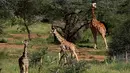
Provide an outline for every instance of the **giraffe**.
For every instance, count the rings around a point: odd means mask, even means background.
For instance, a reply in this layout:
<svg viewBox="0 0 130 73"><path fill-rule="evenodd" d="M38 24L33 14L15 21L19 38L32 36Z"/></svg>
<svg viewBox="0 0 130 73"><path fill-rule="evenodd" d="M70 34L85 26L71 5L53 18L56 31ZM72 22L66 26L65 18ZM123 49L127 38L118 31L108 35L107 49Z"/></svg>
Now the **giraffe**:
<svg viewBox="0 0 130 73"><path fill-rule="evenodd" d="M18 59L20 71L20 73L28 73L28 69L29 63L27 54L27 50L28 40L24 40L23 42L24 44L24 48L23 55Z"/></svg>
<svg viewBox="0 0 130 73"><path fill-rule="evenodd" d="M60 42L62 47L61 49L62 51L63 45L65 49L69 50L72 55L75 56L77 61L79 61L76 51L76 46L72 43L63 38L57 31L53 26L52 29L52 33L54 33L54 34L57 38L59 42ZM64 50L63 49L63 51L64 51Z"/></svg>
<svg viewBox="0 0 130 73"><path fill-rule="evenodd" d="M96 7L96 3L92 3L92 19L90 24L90 28L92 32L94 39L94 43L95 43L94 47L96 50L97 46L97 33L99 32L101 35L104 41L106 48L107 50L108 48L106 37L106 29L104 25L104 24L97 20L94 12L96 12L94 10Z"/></svg>
<svg viewBox="0 0 130 73"><path fill-rule="evenodd" d="M67 49L67 47L66 46L61 44L60 47L61 51L60 49L59 56L59 63L60 65L62 58L64 60L64 64L67 63L67 56L68 56L66 51ZM62 55L61 56L61 54L62 54Z"/></svg>

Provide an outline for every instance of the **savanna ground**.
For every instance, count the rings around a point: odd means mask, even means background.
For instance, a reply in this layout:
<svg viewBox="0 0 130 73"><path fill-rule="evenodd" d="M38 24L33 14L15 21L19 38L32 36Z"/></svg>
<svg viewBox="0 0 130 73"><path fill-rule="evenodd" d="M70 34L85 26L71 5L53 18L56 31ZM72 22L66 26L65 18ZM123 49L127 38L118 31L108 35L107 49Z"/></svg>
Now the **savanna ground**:
<svg viewBox="0 0 130 73"><path fill-rule="evenodd" d="M77 42L76 44L79 52L77 56L81 59L80 60L77 64L76 62L69 66L59 66L58 63L58 53L60 49L58 44L54 44L52 34L50 33L51 29L49 24L37 23L37 25L34 25L30 26L31 32L31 36L32 40L33 41L29 42L28 50L28 54L30 59L30 62L29 73L70 73L129 73L130 71L130 64L126 64L122 62L118 62L115 60L111 60L111 61L107 59L107 51L105 48L105 46L101 37L102 36L98 36L98 49L93 49L93 40L92 35L89 29L82 35L83 39L78 41ZM22 33L17 31L17 26L12 26L14 27L9 27L4 30L5 33L2 37L1 35L0 44L0 73L19 73L18 59L22 54L23 49L23 45L22 41L25 39L27 39L27 33L23 32ZM43 63L41 64L39 64L41 63L35 60L40 58L39 57L39 56L41 57L42 55L42 59ZM109 43L110 40L110 37L107 37Z"/></svg>

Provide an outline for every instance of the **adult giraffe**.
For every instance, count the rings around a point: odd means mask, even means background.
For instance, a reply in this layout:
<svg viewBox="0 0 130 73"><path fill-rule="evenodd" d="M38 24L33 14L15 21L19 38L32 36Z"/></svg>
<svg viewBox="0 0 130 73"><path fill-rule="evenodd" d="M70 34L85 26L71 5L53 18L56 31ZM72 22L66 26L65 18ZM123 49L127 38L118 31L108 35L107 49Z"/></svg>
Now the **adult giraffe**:
<svg viewBox="0 0 130 73"><path fill-rule="evenodd" d="M104 41L106 48L107 50L108 48L107 41L105 36L106 34L106 29L104 25L104 24L97 20L94 12L96 11L94 11L96 7L96 3L93 2L92 5L92 19L90 25L91 30L93 34L95 44L94 47L96 50L97 46L97 33L99 32L101 35Z"/></svg>

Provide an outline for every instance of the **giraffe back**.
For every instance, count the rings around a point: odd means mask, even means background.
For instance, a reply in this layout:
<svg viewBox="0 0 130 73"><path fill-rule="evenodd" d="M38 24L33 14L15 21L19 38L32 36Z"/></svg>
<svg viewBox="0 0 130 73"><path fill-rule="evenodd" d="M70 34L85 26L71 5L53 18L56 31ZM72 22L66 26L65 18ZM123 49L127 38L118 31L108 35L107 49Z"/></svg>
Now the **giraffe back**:
<svg viewBox="0 0 130 73"><path fill-rule="evenodd" d="M74 44L70 42L65 40L65 41L62 42L62 44L63 44L69 48L69 49L73 50L77 49L76 48L75 44Z"/></svg>
<svg viewBox="0 0 130 73"><path fill-rule="evenodd" d="M106 30L105 25L96 19L92 19L90 27L92 27L96 29L97 29L98 32L102 33L106 33Z"/></svg>

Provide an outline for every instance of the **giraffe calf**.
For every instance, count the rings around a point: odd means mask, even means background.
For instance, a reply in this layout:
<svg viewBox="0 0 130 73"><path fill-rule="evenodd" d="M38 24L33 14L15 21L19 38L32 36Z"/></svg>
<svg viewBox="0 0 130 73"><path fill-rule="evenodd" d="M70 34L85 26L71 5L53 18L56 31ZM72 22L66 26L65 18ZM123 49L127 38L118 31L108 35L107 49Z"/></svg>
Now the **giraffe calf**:
<svg viewBox="0 0 130 73"><path fill-rule="evenodd" d="M28 73L29 59L28 61L27 50L28 41L26 40L24 40L23 44L24 42L24 48L23 55L18 59L20 71L20 73Z"/></svg>
<svg viewBox="0 0 130 73"><path fill-rule="evenodd" d="M28 57L25 57L24 53L23 51L23 55L19 58L19 63L20 73L28 73L28 69L29 63Z"/></svg>
<svg viewBox="0 0 130 73"><path fill-rule="evenodd" d="M59 56L59 65L63 59L64 60L64 64L68 64L71 63L73 57L74 58L75 57L74 53L70 48L63 44L61 44L60 47L61 51L60 49ZM70 53L71 55L72 56L69 55ZM68 53L67 54L67 52L68 52Z"/></svg>

